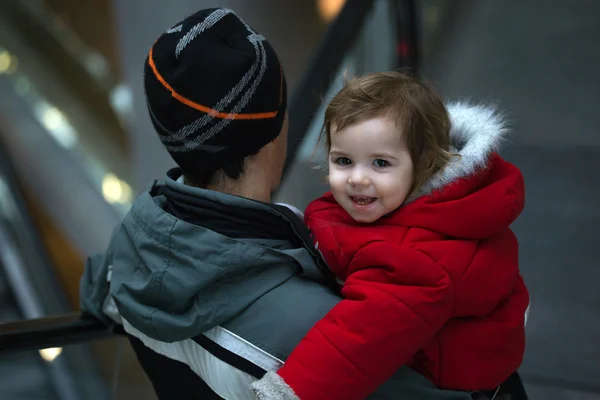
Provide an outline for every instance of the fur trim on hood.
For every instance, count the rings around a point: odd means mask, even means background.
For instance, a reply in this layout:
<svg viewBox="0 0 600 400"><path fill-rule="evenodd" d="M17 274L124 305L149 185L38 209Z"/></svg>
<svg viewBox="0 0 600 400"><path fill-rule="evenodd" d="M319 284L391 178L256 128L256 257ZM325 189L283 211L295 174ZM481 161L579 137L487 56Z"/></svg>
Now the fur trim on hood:
<svg viewBox="0 0 600 400"><path fill-rule="evenodd" d="M473 105L461 102L449 103L447 107L451 123L450 136L451 147L450 151L460 156L448 163L443 169L439 171L412 196L407 203L440 189L452 182L470 175L486 165L491 153L498 151L499 147L508 131L505 117L499 113L495 107L482 105Z"/></svg>

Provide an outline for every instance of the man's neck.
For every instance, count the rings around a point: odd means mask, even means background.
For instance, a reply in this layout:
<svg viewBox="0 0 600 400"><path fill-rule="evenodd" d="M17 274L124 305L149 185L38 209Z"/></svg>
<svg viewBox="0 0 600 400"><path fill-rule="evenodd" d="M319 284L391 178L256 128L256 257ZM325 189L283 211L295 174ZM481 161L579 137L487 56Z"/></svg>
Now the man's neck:
<svg viewBox="0 0 600 400"><path fill-rule="evenodd" d="M262 202L269 203L271 202L271 192L264 183L260 184L247 179L242 179L234 182L230 181L220 184L207 186L206 189L216 191L227 194L246 198Z"/></svg>

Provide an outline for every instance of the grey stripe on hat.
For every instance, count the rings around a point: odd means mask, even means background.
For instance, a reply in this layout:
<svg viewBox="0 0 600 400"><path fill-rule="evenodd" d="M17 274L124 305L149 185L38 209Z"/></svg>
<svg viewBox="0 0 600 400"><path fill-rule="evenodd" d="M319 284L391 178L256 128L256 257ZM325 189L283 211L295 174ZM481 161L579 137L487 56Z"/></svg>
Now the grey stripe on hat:
<svg viewBox="0 0 600 400"><path fill-rule="evenodd" d="M182 24L180 24L176 26L167 30L166 33L168 34L177 33L175 32L180 32L182 29Z"/></svg>
<svg viewBox="0 0 600 400"><path fill-rule="evenodd" d="M255 49L255 60L247 72L233 88L212 108L218 112L226 112L230 114L237 114L246 107L263 79L267 66L267 57L263 42L265 38L257 33L230 9L218 9L205 18L202 22L196 25L180 39L176 47L176 56L178 57L188 44L196 38L203 32L213 26L226 15L234 14L249 32L248 39ZM215 121L214 113L208 113L175 132L165 129L160 123L150 108L148 106L152 119L163 128L163 132L158 132L164 144L168 151L179 152L192 151L202 147L204 142L215 135L231 123L232 118L222 118L208 130L192 140L188 138L200 129ZM229 112L225 111L226 107L238 97L243 92L242 96ZM171 29L181 28L179 26Z"/></svg>
<svg viewBox="0 0 600 400"><path fill-rule="evenodd" d="M226 15L234 12L229 9L218 9L205 18L202 22L196 25L187 32L179 41L176 47L175 52L177 59L185 47L192 41L201 33L205 30L210 28Z"/></svg>
<svg viewBox="0 0 600 400"><path fill-rule="evenodd" d="M231 102L246 88L258 68L259 72L252 82L250 87L244 94L240 100L234 106L230 112L232 114L238 113L247 105L263 78L267 67L266 52L261 42L266 39L261 35L253 34L247 37L255 49L256 59L249 70L229 93L216 104L215 109L220 110ZM228 118L222 119L209 130L197 137L192 141L186 141L185 138L215 120L211 114L205 114L204 116L189 124L180 129L175 135L165 139L165 143L180 142L184 142L184 146L170 146L169 149L173 151L187 151L194 150L205 141L211 138L229 124L233 120Z"/></svg>
<svg viewBox="0 0 600 400"><path fill-rule="evenodd" d="M146 102L150 117L155 124L161 129L157 131L161 139L161 140L170 136L174 135L175 133L171 131L162 124L153 111L151 105L146 97ZM208 152L213 153L217 153L227 148L224 146L201 144L196 147L196 149L201 149ZM171 150L171 148L176 148L177 146L164 145L168 149L166 150Z"/></svg>
<svg viewBox="0 0 600 400"><path fill-rule="evenodd" d="M163 136L163 141L170 151L185 151L190 150L189 145L186 147L179 145L169 145L169 143L185 142L187 137L214 120L214 116L209 113L202 116L202 117L178 130L176 134L169 136ZM219 9L210 14L205 20L193 27L190 31L180 39L176 49L176 54L180 54L181 50L202 32L211 27L218 21L226 15L231 13L237 16L231 9ZM260 50L255 46L255 60L249 70L235 86L231 89L227 95L223 98L212 108L219 111L228 105L245 89L258 68L260 61ZM251 35L257 35L241 18L237 17ZM196 140L201 143L201 139ZM264 37L260 37L264 40Z"/></svg>
<svg viewBox="0 0 600 400"><path fill-rule="evenodd" d="M255 52L255 60L249 70L235 86L231 89L229 93L212 108L216 110L221 110L232 102L246 87L258 68L261 60L259 48L254 44ZM204 115L200 118L178 130L178 132L173 137L168 138L167 142L176 141L182 141L184 138L193 133L215 119L210 113Z"/></svg>
<svg viewBox="0 0 600 400"><path fill-rule="evenodd" d="M248 38L255 48L260 48L260 70L258 75L254 80L249 90L247 90L239 101L229 113L235 114L239 113L250 101L259 84L262 82L267 67L266 56L266 52L262 44L263 36L253 34ZM220 121L209 130L193 141L185 143L185 147L192 150L216 134L229 124L231 123L232 119L220 119Z"/></svg>

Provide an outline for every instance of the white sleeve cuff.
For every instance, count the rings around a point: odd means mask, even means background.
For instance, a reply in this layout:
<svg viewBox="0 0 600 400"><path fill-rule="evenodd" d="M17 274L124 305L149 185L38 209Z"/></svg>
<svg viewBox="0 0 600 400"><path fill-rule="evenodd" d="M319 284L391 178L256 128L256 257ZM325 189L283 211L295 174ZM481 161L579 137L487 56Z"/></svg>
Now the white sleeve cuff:
<svg viewBox="0 0 600 400"><path fill-rule="evenodd" d="M275 372L269 372L260 380L256 381L251 384L251 388L255 395L257 400L300 400L300 398L296 395L291 387L287 385L285 381Z"/></svg>

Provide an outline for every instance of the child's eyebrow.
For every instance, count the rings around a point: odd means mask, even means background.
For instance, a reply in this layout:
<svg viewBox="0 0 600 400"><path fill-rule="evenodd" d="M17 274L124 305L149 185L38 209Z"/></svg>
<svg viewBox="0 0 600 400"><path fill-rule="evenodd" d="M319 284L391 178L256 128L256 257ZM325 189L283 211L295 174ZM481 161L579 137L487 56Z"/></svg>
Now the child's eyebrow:
<svg viewBox="0 0 600 400"><path fill-rule="evenodd" d="M373 154L372 153L372 157L377 158L381 158L394 159L394 160L398 158L388 153L382 152L378 152Z"/></svg>

